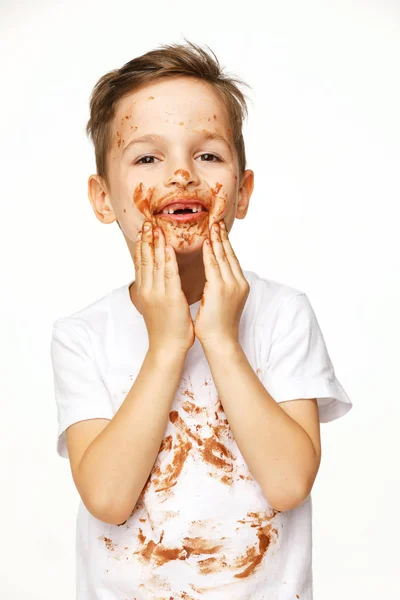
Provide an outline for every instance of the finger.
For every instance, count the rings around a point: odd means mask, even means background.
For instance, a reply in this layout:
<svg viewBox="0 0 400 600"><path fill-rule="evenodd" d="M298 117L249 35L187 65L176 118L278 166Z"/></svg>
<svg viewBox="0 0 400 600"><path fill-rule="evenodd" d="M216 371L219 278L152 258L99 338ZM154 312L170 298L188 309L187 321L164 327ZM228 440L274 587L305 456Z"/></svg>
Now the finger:
<svg viewBox="0 0 400 600"><path fill-rule="evenodd" d="M220 272L222 278L226 283L231 282L234 277L230 264L226 255L224 247L221 240L220 229L220 224L216 223L212 228L212 236L213 248L214 254L218 262Z"/></svg>
<svg viewBox="0 0 400 600"><path fill-rule="evenodd" d="M142 289L151 289L153 284L153 231L150 223L150 230L145 231L143 226L142 244L141 251L141 285ZM146 221L144 225L145 227Z"/></svg>
<svg viewBox="0 0 400 600"><path fill-rule="evenodd" d="M166 294L173 295L178 295L182 290L181 286L181 282L179 274L179 270L174 249L171 245L165 245L165 286Z"/></svg>
<svg viewBox="0 0 400 600"><path fill-rule="evenodd" d="M211 240L207 238L203 244L203 260L205 269L205 273L206 281L214 284L221 283L222 279L218 263L214 254L212 247Z"/></svg>
<svg viewBox="0 0 400 600"><path fill-rule="evenodd" d="M141 243L142 233L143 232L139 231L135 242L134 253L135 280L138 286L140 286L141 282Z"/></svg>
<svg viewBox="0 0 400 600"><path fill-rule="evenodd" d="M224 248L225 254L227 258L231 268L233 274L237 280L242 280L244 277L239 261L230 243L227 232L225 222L221 221L222 225L221 230L221 241Z"/></svg>
<svg viewBox="0 0 400 600"><path fill-rule="evenodd" d="M157 290L161 292L165 292L165 240L163 232L160 228L154 228L154 266L153 277L154 285Z"/></svg>

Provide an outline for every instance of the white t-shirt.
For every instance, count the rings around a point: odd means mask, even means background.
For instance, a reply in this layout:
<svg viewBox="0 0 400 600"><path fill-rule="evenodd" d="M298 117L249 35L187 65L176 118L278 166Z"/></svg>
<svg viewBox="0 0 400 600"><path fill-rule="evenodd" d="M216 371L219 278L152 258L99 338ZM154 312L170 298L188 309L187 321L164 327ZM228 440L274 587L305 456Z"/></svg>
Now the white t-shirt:
<svg viewBox="0 0 400 600"><path fill-rule="evenodd" d="M148 480L131 515L124 524L110 525L92 517L81 500L77 516L76 553L77 600L206 600L312 600L312 510L311 495L299 507L283 512L273 510L250 472L235 441L222 406L200 343L197 338L187 354L181 380L174 397L160 450ZM129 282L74 314L54 321L51 350L58 417L57 452L68 458L65 431L72 423L91 418L112 418L126 397L140 370L148 348L148 336L144 319L132 302L129 293ZM240 321L239 341L252 367L277 403L300 398L317 398L320 422L328 422L345 415L353 405L336 377L316 316L306 294L289 286L260 277L252 271L242 271L250 285L250 292ZM189 306L193 320L198 310L199 301Z"/></svg>

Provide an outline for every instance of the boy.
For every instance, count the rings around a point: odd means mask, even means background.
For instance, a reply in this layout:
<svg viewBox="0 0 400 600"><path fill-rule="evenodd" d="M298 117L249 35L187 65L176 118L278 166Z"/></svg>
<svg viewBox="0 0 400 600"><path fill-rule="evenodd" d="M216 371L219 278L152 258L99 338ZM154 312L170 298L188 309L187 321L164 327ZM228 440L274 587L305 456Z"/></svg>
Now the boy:
<svg viewBox="0 0 400 600"><path fill-rule="evenodd" d="M247 104L235 81L223 73L216 58L191 42L160 47L103 76L93 90L87 129L95 144L97 174L89 177L88 192L95 215L102 223L118 222L135 265L135 279L85 308L54 323L51 349L59 423L57 451L69 459L74 482L81 498L77 521L77 600L209 599L216 600L312 599L312 573L311 492L321 460L319 423L339 418L353 405L338 381L312 306L304 292L242 270L227 236L236 218L245 218L253 188L253 171L247 170L241 127Z"/></svg>

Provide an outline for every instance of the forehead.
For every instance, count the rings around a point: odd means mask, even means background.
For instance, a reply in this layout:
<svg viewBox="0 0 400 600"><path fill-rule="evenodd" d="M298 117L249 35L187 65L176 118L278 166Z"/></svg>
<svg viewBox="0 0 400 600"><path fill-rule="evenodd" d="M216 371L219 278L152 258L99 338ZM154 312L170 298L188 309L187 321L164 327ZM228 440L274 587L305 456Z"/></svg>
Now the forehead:
<svg viewBox="0 0 400 600"><path fill-rule="evenodd" d="M118 103L114 120L114 127L118 127L123 124L125 120L139 128L148 125L154 129L154 126L164 123L173 123L191 126L208 123L215 128L229 129L229 116L225 105L219 93L210 83L191 77L170 77L142 86L137 90L123 97Z"/></svg>

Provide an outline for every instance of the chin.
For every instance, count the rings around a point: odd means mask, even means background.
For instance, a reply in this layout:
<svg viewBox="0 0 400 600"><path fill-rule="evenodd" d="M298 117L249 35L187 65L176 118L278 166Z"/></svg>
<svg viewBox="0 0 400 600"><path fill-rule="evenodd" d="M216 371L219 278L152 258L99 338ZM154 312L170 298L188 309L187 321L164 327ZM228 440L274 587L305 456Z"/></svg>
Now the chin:
<svg viewBox="0 0 400 600"><path fill-rule="evenodd" d="M209 238L209 226L208 213L206 213L205 218L197 219L197 222L193 223L181 223L177 224L163 219L164 222L157 223L164 232L166 243L172 246L177 254L187 254L201 252L203 244L205 239Z"/></svg>
<svg viewBox="0 0 400 600"><path fill-rule="evenodd" d="M169 244L173 247L176 254L180 254L185 255L197 253L202 252L202 248L204 241L208 236L199 236L192 234L184 234L175 236L170 240Z"/></svg>

